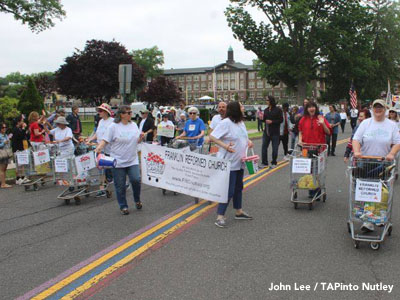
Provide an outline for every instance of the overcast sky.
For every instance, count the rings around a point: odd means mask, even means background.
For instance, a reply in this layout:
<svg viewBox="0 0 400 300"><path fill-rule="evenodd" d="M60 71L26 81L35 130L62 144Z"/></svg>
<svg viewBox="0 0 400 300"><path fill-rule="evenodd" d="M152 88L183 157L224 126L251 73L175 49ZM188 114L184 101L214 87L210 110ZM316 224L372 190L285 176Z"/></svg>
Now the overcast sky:
<svg viewBox="0 0 400 300"><path fill-rule="evenodd" d="M100 39L108 41L114 39L124 45L129 50L147 48L157 45L164 53L165 63L164 68L178 68L211 66L226 61L229 45L234 48L235 61L250 64L255 57L254 53L245 50L240 42L234 39L231 30L228 26L224 14L224 9L229 5L229 0L113 0L62 0L67 16L62 22L56 20L56 26L38 34L31 32L28 27L13 19L12 15L0 13L0 32L2 42L0 48L0 76L4 76L12 72L18 71L25 74L35 73L45 71L56 71L64 61L65 57L72 55L75 48L83 49L86 41L92 39Z"/></svg>

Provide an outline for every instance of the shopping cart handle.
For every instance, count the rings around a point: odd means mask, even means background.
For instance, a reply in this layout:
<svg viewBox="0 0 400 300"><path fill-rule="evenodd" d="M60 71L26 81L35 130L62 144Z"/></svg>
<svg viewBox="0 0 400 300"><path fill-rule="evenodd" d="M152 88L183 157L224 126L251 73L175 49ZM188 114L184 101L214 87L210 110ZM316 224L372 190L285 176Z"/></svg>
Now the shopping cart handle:
<svg viewBox="0 0 400 300"><path fill-rule="evenodd" d="M365 159L372 159L381 160L385 160L385 157L379 156L361 156L358 158Z"/></svg>

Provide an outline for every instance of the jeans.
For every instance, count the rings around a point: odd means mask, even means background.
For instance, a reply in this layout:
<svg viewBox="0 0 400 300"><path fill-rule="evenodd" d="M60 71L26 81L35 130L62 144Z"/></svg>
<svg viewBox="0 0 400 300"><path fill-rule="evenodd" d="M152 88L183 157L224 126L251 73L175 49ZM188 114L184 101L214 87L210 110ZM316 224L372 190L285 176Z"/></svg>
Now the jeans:
<svg viewBox="0 0 400 300"><path fill-rule="evenodd" d="M218 204L217 213L219 215L225 215L226 210L229 204L229 202L233 197L233 208L237 210L242 208L242 199L243 183L244 169L240 169L242 170L230 171L229 183L228 196L228 202L226 203L220 203Z"/></svg>
<svg viewBox="0 0 400 300"><path fill-rule="evenodd" d="M357 123L357 117L355 118L351 118L350 124L352 129L353 131L355 127L356 127Z"/></svg>
<svg viewBox="0 0 400 300"><path fill-rule="evenodd" d="M340 127L341 125L342 133L344 133L346 123L346 119L342 119L344 120L341 120Z"/></svg>
<svg viewBox="0 0 400 300"><path fill-rule="evenodd" d="M327 135L326 138L326 142L328 145L328 155L331 154L335 154L335 150L337 141L337 138L338 134L336 133L335 135L335 133L331 135L333 136Z"/></svg>
<svg viewBox="0 0 400 300"><path fill-rule="evenodd" d="M105 177L107 182L109 183L113 181L113 178L112 169L105 169L105 173L104 171ZM109 154L105 154L104 152L104 155L109 157L110 156Z"/></svg>
<svg viewBox="0 0 400 300"><path fill-rule="evenodd" d="M122 168L112 168L112 172L114 179L114 185L117 198L120 209L128 208L126 197L126 177L127 175L132 186L133 196L134 202L140 202L140 195L141 185L140 170L139 165L133 165L128 167Z"/></svg>
<svg viewBox="0 0 400 300"><path fill-rule="evenodd" d="M264 130L263 125L264 124L263 120L257 119L258 123L258 130L259 132Z"/></svg>
<svg viewBox="0 0 400 300"><path fill-rule="evenodd" d="M281 135L280 137L280 141L282 141L282 143L284 150L284 155L286 156L288 153L288 149L289 135L287 134L285 135Z"/></svg>
<svg viewBox="0 0 400 300"><path fill-rule="evenodd" d="M268 165L268 148L270 143L272 142L272 159L271 164L276 166L277 162L278 151L279 149L280 137L279 135L268 136L264 130L262 144L262 164L267 165Z"/></svg>
<svg viewBox="0 0 400 300"><path fill-rule="evenodd" d="M291 145L291 149L293 150L295 149L296 141L298 134L299 133L292 132L290 133Z"/></svg>

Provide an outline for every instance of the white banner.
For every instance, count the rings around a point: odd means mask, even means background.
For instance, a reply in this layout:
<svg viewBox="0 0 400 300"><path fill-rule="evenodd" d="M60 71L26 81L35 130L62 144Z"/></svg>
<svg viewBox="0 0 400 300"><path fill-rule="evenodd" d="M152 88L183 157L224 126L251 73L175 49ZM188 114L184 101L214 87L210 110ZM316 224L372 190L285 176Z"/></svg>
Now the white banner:
<svg viewBox="0 0 400 300"><path fill-rule="evenodd" d="M368 202L381 202L382 190L382 183L380 182L365 181L358 179L356 180L355 201Z"/></svg>
<svg viewBox="0 0 400 300"><path fill-rule="evenodd" d="M20 152L16 152L17 162L18 165L20 166L25 165L29 165L29 152L27 151L22 151Z"/></svg>
<svg viewBox="0 0 400 300"><path fill-rule="evenodd" d="M55 172L60 173L67 173L69 172L68 167L68 161L67 159L63 159L57 158L58 159L54 159L55 171Z"/></svg>
<svg viewBox="0 0 400 300"><path fill-rule="evenodd" d="M78 174L80 174L92 169L96 167L95 156L93 151L92 151L80 156L76 156L75 161Z"/></svg>
<svg viewBox="0 0 400 300"><path fill-rule="evenodd" d="M157 134L158 136L162 136L172 138L174 137L174 132L175 134L174 128L176 127L168 125L166 126L162 126L160 123L157 127Z"/></svg>
<svg viewBox="0 0 400 300"><path fill-rule="evenodd" d="M230 169L230 161L179 149L173 149L150 144L143 144L141 158L142 182L149 185L207 200L223 203L226 203L228 199L228 193Z"/></svg>
<svg viewBox="0 0 400 300"><path fill-rule="evenodd" d="M48 148L43 150L37 151L38 152L33 152L34 161L34 165L36 166L44 164L50 161L50 156Z"/></svg>
<svg viewBox="0 0 400 300"><path fill-rule="evenodd" d="M292 162L292 173L305 174L310 174L311 172L311 164L312 160L311 159L303 158L294 158Z"/></svg>

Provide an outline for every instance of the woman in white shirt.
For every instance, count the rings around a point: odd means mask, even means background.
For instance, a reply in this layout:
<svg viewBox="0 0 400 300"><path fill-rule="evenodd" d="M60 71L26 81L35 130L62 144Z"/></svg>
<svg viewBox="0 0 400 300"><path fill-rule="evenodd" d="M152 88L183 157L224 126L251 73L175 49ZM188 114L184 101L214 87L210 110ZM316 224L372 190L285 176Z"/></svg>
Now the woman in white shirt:
<svg viewBox="0 0 400 300"><path fill-rule="evenodd" d="M48 134L52 135L54 138L54 143L58 144L60 153L60 156L64 157L68 157L73 155L74 153L74 146L72 141L73 135L72 130L66 125L70 124L67 122L65 117L60 116L53 122L58 126L50 131L49 132L45 126L46 131L47 130Z"/></svg>
<svg viewBox="0 0 400 300"><path fill-rule="evenodd" d="M374 156L385 157L386 160L393 161L400 148L400 135L399 130L396 124L385 117L386 111L386 105L385 100L378 99L373 102L372 108L373 114L372 118L364 120L359 126L353 138L353 145L354 157L359 158L363 156ZM361 228L364 231L374 231L374 224L368 222L364 222Z"/></svg>
<svg viewBox="0 0 400 300"><path fill-rule="evenodd" d="M211 141L219 145L220 149L217 154L217 157L226 159L231 162L231 167L228 191L228 199L227 203L219 203L217 213L217 218L215 225L222 228L226 226L225 213L230 200L233 199L233 206L236 211L235 219L242 220L250 220L253 218L242 210L242 194L243 186L244 166L242 160L246 155L247 149L253 147L253 143L249 140L246 127L243 121L244 117L241 108L241 104L238 102L232 102L227 105L226 118L221 121L212 132L210 136Z"/></svg>
<svg viewBox="0 0 400 300"><path fill-rule="evenodd" d="M142 209L142 204L140 198L141 183L139 163L137 147L144 137L144 134L139 132L137 125L131 121L132 112L130 106L126 105L120 106L114 121L108 128L105 134L96 149L97 154L102 152L106 145L110 144L110 156L116 159L117 163L116 167L112 169L115 190L120 209L122 214L125 215L129 214L128 206L126 198L126 179L127 175L132 186L133 194L133 198L137 209Z"/></svg>
<svg viewBox="0 0 400 300"><path fill-rule="evenodd" d="M343 134L344 132L347 119L347 115L344 109L342 109L342 111L340 113L341 122L340 124L342 131Z"/></svg>
<svg viewBox="0 0 400 300"><path fill-rule="evenodd" d="M163 114L162 116L162 120L159 125L160 127L172 129L174 128L174 126L173 122L168 119L169 118L168 114ZM169 141L173 139L173 137L160 136L161 138L161 146L167 145Z"/></svg>

